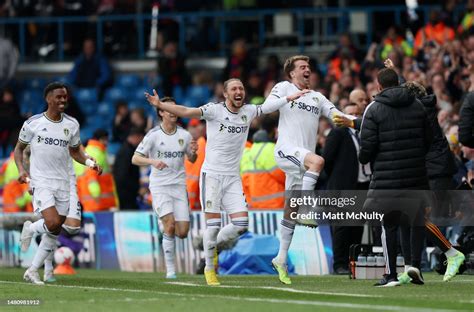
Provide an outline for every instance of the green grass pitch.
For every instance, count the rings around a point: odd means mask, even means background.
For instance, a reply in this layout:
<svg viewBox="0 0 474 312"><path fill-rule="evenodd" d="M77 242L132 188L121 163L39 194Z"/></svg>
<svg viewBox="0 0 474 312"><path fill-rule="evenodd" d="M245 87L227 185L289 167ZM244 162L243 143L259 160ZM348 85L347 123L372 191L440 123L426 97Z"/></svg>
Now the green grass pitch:
<svg viewBox="0 0 474 312"><path fill-rule="evenodd" d="M276 276L220 276L222 287L205 287L204 276L179 275L177 280L165 280L162 273L132 273L112 271L79 270L76 276L58 276L58 281L52 285L40 286L25 283L22 279L24 269L0 268L0 311L102 311L184 311L188 312L233 311L405 311L474 311L474 276L462 275L456 277L450 282L442 282L442 276L431 273L425 275L425 286L410 285L388 288L372 288L374 281L362 280L350 280L344 276L293 276L293 285L286 286L279 283ZM7 305L7 299L39 299L42 303L38 306L15 306Z"/></svg>

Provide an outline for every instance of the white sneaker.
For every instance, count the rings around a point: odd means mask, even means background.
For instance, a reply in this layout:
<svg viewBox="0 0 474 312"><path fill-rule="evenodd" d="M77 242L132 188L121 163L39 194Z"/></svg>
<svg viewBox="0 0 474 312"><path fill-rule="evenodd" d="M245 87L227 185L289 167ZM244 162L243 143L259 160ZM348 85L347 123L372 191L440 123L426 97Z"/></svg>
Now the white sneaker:
<svg viewBox="0 0 474 312"><path fill-rule="evenodd" d="M57 281L54 275L53 270L45 270L44 273L44 277L43 281L46 283L53 283Z"/></svg>
<svg viewBox="0 0 474 312"><path fill-rule="evenodd" d="M33 223L30 221L25 221L23 225L23 226L20 238L21 250L22 252L26 252L30 246L33 235L33 233L30 229L30 225Z"/></svg>
<svg viewBox="0 0 474 312"><path fill-rule="evenodd" d="M40 278L39 274L37 270L27 269L23 277L26 282L29 282L33 284L40 285L44 285L44 282L40 280Z"/></svg>
<svg viewBox="0 0 474 312"><path fill-rule="evenodd" d="M166 277L166 279L177 279L176 273L174 272L167 272Z"/></svg>

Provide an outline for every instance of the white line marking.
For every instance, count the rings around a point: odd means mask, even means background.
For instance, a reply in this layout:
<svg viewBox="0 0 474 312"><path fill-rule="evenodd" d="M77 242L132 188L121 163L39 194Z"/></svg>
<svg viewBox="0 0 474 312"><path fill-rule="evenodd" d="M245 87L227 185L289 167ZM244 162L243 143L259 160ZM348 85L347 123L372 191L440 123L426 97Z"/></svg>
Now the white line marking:
<svg viewBox="0 0 474 312"><path fill-rule="evenodd" d="M324 295L340 296L351 297L361 297L366 298L383 297L379 295L356 294L354 293L338 293L330 292L316 291L302 290L290 288L277 287L267 286L248 286L226 285L222 285L218 288L234 288L238 289L242 288L247 289L251 288L254 289L261 289L274 290L286 292L297 293L307 294ZM184 282L164 282L172 285L177 285L195 287L201 287L204 285L199 284Z"/></svg>
<svg viewBox="0 0 474 312"><path fill-rule="evenodd" d="M16 284L25 286L42 287L70 288L75 289L83 289L109 291L116 291L138 293L150 293L170 296L174 296L188 298L212 298L230 300L270 303L285 304L292 304L312 306L319 306L343 308L355 309L378 310L388 311L427 312L436 311L441 312L468 311L466 310L453 310L430 308L424 308L401 306L390 306L367 304L328 302L312 300L294 300L276 299L257 297L245 297L218 295L190 294L175 292L154 291L137 289L109 288L107 287L80 286L66 285L57 285L47 284L42 286L24 282L2 281L0 279L0 283L9 284ZM216 287L217 289L222 287Z"/></svg>

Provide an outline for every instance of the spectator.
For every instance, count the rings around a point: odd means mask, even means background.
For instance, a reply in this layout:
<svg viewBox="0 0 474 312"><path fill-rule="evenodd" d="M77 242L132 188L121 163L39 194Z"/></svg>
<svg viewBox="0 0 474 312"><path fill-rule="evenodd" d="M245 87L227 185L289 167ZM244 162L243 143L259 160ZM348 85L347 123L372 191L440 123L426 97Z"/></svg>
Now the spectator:
<svg viewBox="0 0 474 312"><path fill-rule="evenodd" d="M178 49L176 42L171 41L166 43L164 47L162 52L158 58L158 74L161 78L161 87L164 95L172 95L175 87L179 86L183 88L186 88L190 80L185 67L185 58L179 54Z"/></svg>
<svg viewBox="0 0 474 312"><path fill-rule="evenodd" d="M450 41L454 40L455 34L454 30L448 26L441 20L440 16L440 12L436 11L432 11L430 14L430 18L428 24L422 28L418 30L415 39L414 47L416 51L420 51L427 43L433 42L438 45L442 45Z"/></svg>
<svg viewBox="0 0 474 312"><path fill-rule="evenodd" d="M462 144L471 148L474 148L474 72L472 72L470 76L471 80L471 84L469 90L470 92L465 96L463 104L461 110L460 114L459 129L459 140Z"/></svg>
<svg viewBox="0 0 474 312"><path fill-rule="evenodd" d="M358 109L358 111L362 114L365 110L367 106L369 101L368 100L367 95L364 90L360 89L354 89L349 95L349 103L357 105Z"/></svg>
<svg viewBox="0 0 474 312"><path fill-rule="evenodd" d="M120 207L120 209L127 210L138 210L137 197L139 195L140 185L140 171L138 166L132 165L131 160L138 145L143 140L144 134L143 129L137 128L131 128L126 140L121 147L116 156L116 157L113 169L113 174L116 184Z"/></svg>
<svg viewBox="0 0 474 312"><path fill-rule="evenodd" d="M13 147L18 137L18 133L21 126L24 120L21 116L19 107L16 101L12 90L8 88L4 88L1 95L0 102L0 147L3 152L3 156L0 150L0 157L7 157L10 151Z"/></svg>
<svg viewBox="0 0 474 312"><path fill-rule="evenodd" d="M0 38L0 88L1 88L7 85L13 77L16 71L19 59L19 54L17 49L15 45L9 40L5 38Z"/></svg>
<svg viewBox="0 0 474 312"><path fill-rule="evenodd" d="M243 81L247 81L250 73L252 69L256 68L256 61L248 51L246 43L244 39L236 39L232 44L232 49L230 57L228 58L226 67L223 73L223 80L226 80L230 78L238 78Z"/></svg>
<svg viewBox="0 0 474 312"><path fill-rule="evenodd" d="M323 152L322 156L325 160L325 171L328 177L327 186L327 190L368 190L370 179L370 166L360 164L358 158L360 147L360 143L357 130L349 128L335 128L329 132ZM333 248L334 258L333 269L336 274L348 274L349 270L348 266L349 248L352 244L360 244L362 238L363 226L333 226ZM361 111L358 105L351 103L344 108L343 113L359 117Z"/></svg>
<svg viewBox="0 0 474 312"><path fill-rule="evenodd" d="M113 121L112 140L114 142L123 142L126 138L131 127L130 115L127 102L122 100L118 100L116 104L115 109L115 116Z"/></svg>
<svg viewBox="0 0 474 312"><path fill-rule="evenodd" d="M186 180L188 197L190 209L195 210L200 210L201 208L200 202L199 181L199 177L202 165L204 161L205 156L206 138L206 127L205 123L196 119L191 119L188 124L188 130L192 137L198 144L197 157L194 163L191 162L186 158L184 163L186 175Z"/></svg>
<svg viewBox="0 0 474 312"><path fill-rule="evenodd" d="M107 148L109 137L108 131L102 129L97 129L94 133L92 138L88 142L85 148L85 152L96 160L97 164L103 169L102 175L98 175L96 171L81 165L76 162L74 164L77 181L77 188L80 201L83 207L84 211L94 212L106 210L118 207L118 200L116 192L115 184L108 161Z"/></svg>
<svg viewBox="0 0 474 312"><path fill-rule="evenodd" d="M282 209L284 205L285 193L285 175L283 171L277 167L274 156L275 143L276 137L277 120L271 116L265 116L262 121L262 130L258 130L253 136L253 143L251 147L244 150L240 167L244 192L250 209Z"/></svg>
<svg viewBox="0 0 474 312"><path fill-rule="evenodd" d="M389 53L395 51L401 53L405 56L413 56L413 48L410 44L404 37L401 33L401 29L400 29L395 26L391 26L387 31L385 38L382 41L382 49L380 53L380 58L383 60L389 58Z"/></svg>
<svg viewBox="0 0 474 312"><path fill-rule="evenodd" d="M80 88L96 88L100 99L101 99L105 89L111 85L112 81L112 71L106 59L95 51L95 44L93 39L86 39L83 43L83 52L75 61L72 71L68 74L68 81L73 85Z"/></svg>
<svg viewBox="0 0 474 312"><path fill-rule="evenodd" d="M133 109L130 113L130 118L131 126L134 127L141 129L145 132L149 131L152 127L153 125L153 121L151 116L147 116L144 109L142 108L135 108L137 109Z"/></svg>

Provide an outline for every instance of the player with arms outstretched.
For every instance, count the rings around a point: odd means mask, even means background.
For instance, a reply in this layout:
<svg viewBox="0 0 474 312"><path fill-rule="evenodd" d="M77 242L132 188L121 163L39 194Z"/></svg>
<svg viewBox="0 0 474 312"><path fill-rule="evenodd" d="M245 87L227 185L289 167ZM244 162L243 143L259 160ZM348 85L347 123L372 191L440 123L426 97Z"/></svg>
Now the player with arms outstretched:
<svg viewBox="0 0 474 312"><path fill-rule="evenodd" d="M215 272L214 258L216 254L216 244L235 239L248 229L248 209L246 204L239 172L240 162L248 134L250 123L254 117L275 111L303 95L309 90L297 90L294 94L282 97L276 101L261 105L244 104L245 92L243 84L239 79L233 78L224 82L224 93L225 101L220 103L209 103L199 108L190 108L160 101L155 90L153 97L146 92L146 97L150 104L162 110L167 111L180 117L205 119L207 123L207 140L205 159L201 170L200 181L201 204L205 213L206 223L203 240L206 265L204 274L208 285L220 285ZM230 217L231 222L221 229L221 209L225 210Z"/></svg>
<svg viewBox="0 0 474 312"><path fill-rule="evenodd" d="M31 181L31 187L33 194L33 205L35 213L41 214L43 218L33 223L26 221L23 227L21 235L21 250L26 251L30 245L33 234L46 234L42 239L31 265L24 274L24 280L36 284L43 284L39 277L38 269L43 265L44 261L55 248L58 235L69 211L70 199L70 169L71 157L80 163L92 167L100 173L102 169L86 156L81 148L80 135L80 127L77 120L63 113L67 104L68 95L66 86L59 82L54 82L47 85L44 91L44 97L48 105L47 111L32 117L25 122L20 132L19 139L14 151L15 161L20 173L19 182L24 183ZM30 173L23 167L23 151L29 144L31 149L30 166Z"/></svg>
<svg viewBox="0 0 474 312"><path fill-rule="evenodd" d="M133 165L145 166L150 165L152 169L150 175L150 188L153 208L163 224L163 248L167 273L165 278L176 279L175 260L175 235L182 239L188 236L190 219L189 206L187 197L184 164L185 154L192 163L197 159L197 143L192 138L190 133L177 125L177 116L157 108L157 115L162 121L160 125L150 130L138 146L132 159ZM175 99L167 97L160 100L171 105L175 105Z"/></svg>
<svg viewBox="0 0 474 312"><path fill-rule="evenodd" d="M280 113L278 129L278 137L275 149L275 159L278 166L286 173L285 190L314 190L319 174L324 166L324 159L315 154L319 119L322 115L331 119L336 115L343 115L350 119L354 119L355 117L343 114L321 93L315 91L311 91L279 109ZM287 95L309 88L311 69L309 63L309 57L301 55L289 57L285 62L284 71L291 81L284 81L275 85L263 105L276 102ZM280 247L277 257L272 260L272 265L278 273L280 281L285 284L292 284L287 272L287 261L288 251L293 235L296 222L290 218L291 209L286 202L283 218L281 222L281 228Z"/></svg>

